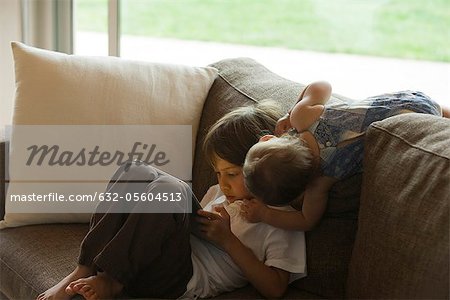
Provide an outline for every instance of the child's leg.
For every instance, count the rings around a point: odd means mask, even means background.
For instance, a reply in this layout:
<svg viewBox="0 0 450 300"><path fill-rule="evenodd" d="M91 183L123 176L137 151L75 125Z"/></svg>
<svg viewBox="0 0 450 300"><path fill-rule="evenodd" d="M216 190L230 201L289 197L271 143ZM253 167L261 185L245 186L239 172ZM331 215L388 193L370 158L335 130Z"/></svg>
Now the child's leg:
<svg viewBox="0 0 450 300"><path fill-rule="evenodd" d="M130 213L126 221L116 235L100 253L94 258L93 263L98 269L103 271L111 277L122 284L126 290L131 296L142 297L164 297L177 298L185 292L186 285L192 276L192 266L190 246L190 231L188 215L165 213Z"/></svg>
<svg viewBox="0 0 450 300"><path fill-rule="evenodd" d="M132 296L179 297L184 293L186 286L192 275L192 265L190 247L190 239L189 214L179 213L141 213L146 211L147 202L137 201L131 213L113 213L97 214L89 233L84 240L81 247L79 262L85 264L91 264L123 286ZM162 175L157 180L140 185L133 184L133 193L142 193L159 194L166 192L180 193L184 199L190 198L191 192L188 186L177 179ZM130 168L130 176L149 173L144 169L151 171L152 167L142 165ZM117 191L128 191L128 187L118 187ZM85 282L84 285L91 286L90 291L94 290L93 286Z"/></svg>
<svg viewBox="0 0 450 300"><path fill-rule="evenodd" d="M86 266L78 265L71 273L54 286L46 291L40 294L37 298L38 300L57 299L70 299L75 295L72 293L67 293L66 290L70 283L81 278L87 277L95 274L93 268Z"/></svg>
<svg viewBox="0 0 450 300"><path fill-rule="evenodd" d="M116 171L109 183L107 189L108 194L120 196L118 201L106 201L100 202L91 218L90 227L89 231L83 240L80 249L78 263L82 265L93 265L93 260L108 244L122 228L127 220L130 207L125 202L127 194L140 193L145 191L148 185L158 177L156 169L143 165L139 165L133 162L124 164ZM128 204L134 205L134 201ZM142 203L136 203L137 206Z"/></svg>
<svg viewBox="0 0 450 300"><path fill-rule="evenodd" d="M138 297L175 298L179 297L185 292L187 284L192 276L192 266L189 233L189 219L182 214L161 213L157 214L143 214L131 213L116 237L98 254L94 261L96 268L103 270L95 275L75 279L66 286L66 295L81 294L86 300L103 299L111 299L119 295L124 289L132 296Z"/></svg>

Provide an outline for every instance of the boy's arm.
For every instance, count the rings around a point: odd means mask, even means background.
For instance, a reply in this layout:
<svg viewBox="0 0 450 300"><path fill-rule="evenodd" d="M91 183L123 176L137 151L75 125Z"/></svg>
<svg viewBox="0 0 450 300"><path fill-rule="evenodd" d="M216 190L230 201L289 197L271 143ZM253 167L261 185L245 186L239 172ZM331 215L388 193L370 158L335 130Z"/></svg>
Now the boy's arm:
<svg viewBox="0 0 450 300"><path fill-rule="evenodd" d="M278 298L282 297L286 290L289 282L290 273L281 269L267 266L256 257L252 250L246 247L230 230L230 218L224 207L219 207L215 209L220 213L220 215L213 213L200 210L199 213L203 218L198 220L202 225L203 233L207 239L215 243L225 250L232 259L239 267L243 272L245 276L254 287L266 298Z"/></svg>
<svg viewBox="0 0 450 300"><path fill-rule="evenodd" d="M276 227L288 230L308 231L314 228L318 224L326 209L328 196L328 192L331 187L337 180L330 177L319 177L312 182L307 188L305 192L301 211L283 211L270 208L266 208L265 212L262 215L261 221Z"/></svg>

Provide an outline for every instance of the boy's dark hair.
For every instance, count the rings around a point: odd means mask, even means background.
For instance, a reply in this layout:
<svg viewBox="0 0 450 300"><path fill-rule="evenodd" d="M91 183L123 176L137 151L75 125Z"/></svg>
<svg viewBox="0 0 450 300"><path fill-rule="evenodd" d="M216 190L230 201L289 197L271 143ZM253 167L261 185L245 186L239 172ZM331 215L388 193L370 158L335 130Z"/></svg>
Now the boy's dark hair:
<svg viewBox="0 0 450 300"><path fill-rule="evenodd" d="M203 146L206 157L212 166L214 163L215 155L233 164L240 166L244 164L245 157L248 151L259 139L263 132L268 130L272 132L274 131L277 121L282 115L281 109L277 103L272 100L263 100L258 103L251 105L238 108L228 113L211 126L206 135Z"/></svg>
<svg viewBox="0 0 450 300"><path fill-rule="evenodd" d="M246 187L252 194L261 200L266 204L276 206L289 204L300 196L305 190L307 185L314 175L315 170L313 162L313 157L308 147L300 140L298 136L291 136L287 135L280 138L273 138L267 141L256 144L248 152L243 169Z"/></svg>

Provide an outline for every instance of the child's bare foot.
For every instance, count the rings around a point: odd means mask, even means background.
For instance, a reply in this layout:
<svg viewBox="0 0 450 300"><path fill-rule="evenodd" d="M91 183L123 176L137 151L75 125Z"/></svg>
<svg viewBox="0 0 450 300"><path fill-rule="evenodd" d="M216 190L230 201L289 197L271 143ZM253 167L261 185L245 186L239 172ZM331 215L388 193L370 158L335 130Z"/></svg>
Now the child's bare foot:
<svg viewBox="0 0 450 300"><path fill-rule="evenodd" d="M96 275L85 278L78 279L69 284L68 289L83 296L86 300L112 299L121 293L123 289L123 285L105 273L103 272Z"/></svg>
<svg viewBox="0 0 450 300"><path fill-rule="evenodd" d="M78 265L73 272L72 272L57 284L51 288L44 292L39 295L36 299L39 300L52 300L69 299L73 297L75 293L68 294L66 291L66 287L72 282L77 279L86 277L95 273L91 268L86 266Z"/></svg>

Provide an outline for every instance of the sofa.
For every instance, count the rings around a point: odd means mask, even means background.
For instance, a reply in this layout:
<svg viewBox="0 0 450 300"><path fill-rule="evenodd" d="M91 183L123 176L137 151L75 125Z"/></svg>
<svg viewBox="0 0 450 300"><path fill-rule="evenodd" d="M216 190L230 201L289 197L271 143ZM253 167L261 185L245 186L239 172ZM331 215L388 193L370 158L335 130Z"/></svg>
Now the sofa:
<svg viewBox="0 0 450 300"><path fill-rule="evenodd" d="M290 284L284 298L289 299L346 298L424 298L449 299L449 207L450 185L450 121L439 117L415 114L406 114L374 123L369 129L365 138L364 174L355 176L338 183L332 188L326 214L318 227L306 234L307 260L307 276ZM81 240L88 230L88 224L84 223L68 224L38 224L0 230L0 289L3 299L33 299L41 292L54 285L71 271L75 266ZM271 98L279 102L287 110L296 100L304 85L281 77L250 58L235 58L220 61L211 65L219 71L209 91L201 113L193 163L192 179L193 191L201 199L208 187L215 183L215 176L204 158L201 145L207 129L222 115L236 107ZM0 149L0 193L1 197L0 214L4 215L5 191L5 155L8 151L8 141L2 141ZM241 289L220 295L218 299L255 299L261 297L253 287L248 286ZM333 93L332 101L350 102L354 100Z"/></svg>

